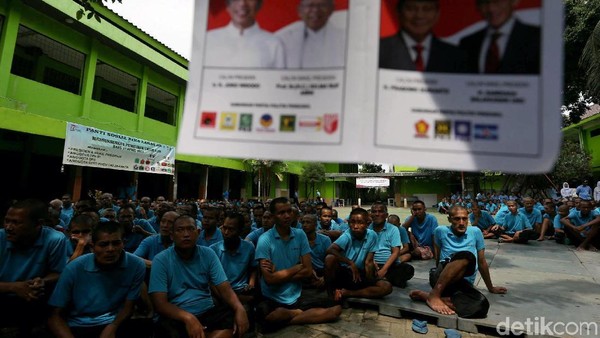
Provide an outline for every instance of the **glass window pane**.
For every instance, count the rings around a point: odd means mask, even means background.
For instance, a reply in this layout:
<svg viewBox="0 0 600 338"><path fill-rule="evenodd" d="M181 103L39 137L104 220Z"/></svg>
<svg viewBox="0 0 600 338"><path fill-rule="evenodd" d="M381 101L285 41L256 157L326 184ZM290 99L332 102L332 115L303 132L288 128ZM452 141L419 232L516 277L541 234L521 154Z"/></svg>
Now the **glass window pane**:
<svg viewBox="0 0 600 338"><path fill-rule="evenodd" d="M156 87L148 83L145 111L145 116L152 119L174 126L176 118L177 96Z"/></svg>
<svg viewBox="0 0 600 338"><path fill-rule="evenodd" d="M116 68L98 59L96 67L96 75L94 83L93 99L118 108L132 112L135 112L137 92L139 84L139 79Z"/></svg>

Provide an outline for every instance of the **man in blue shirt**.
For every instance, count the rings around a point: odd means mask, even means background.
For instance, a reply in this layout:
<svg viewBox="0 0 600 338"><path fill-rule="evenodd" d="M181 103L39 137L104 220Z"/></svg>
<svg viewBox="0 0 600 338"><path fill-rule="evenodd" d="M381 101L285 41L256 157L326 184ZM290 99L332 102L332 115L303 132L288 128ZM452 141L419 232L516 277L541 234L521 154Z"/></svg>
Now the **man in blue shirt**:
<svg viewBox="0 0 600 338"><path fill-rule="evenodd" d="M577 196L583 200L592 200L592 190L590 186L589 185L587 180L584 180L583 183L576 188L576 192Z"/></svg>
<svg viewBox="0 0 600 338"><path fill-rule="evenodd" d="M400 235L400 240L402 245L398 254L398 260L402 262L409 262L412 258L410 251L410 241L407 230L401 226L400 216L393 214L388 216L388 222L394 225L398 228Z"/></svg>
<svg viewBox="0 0 600 338"><path fill-rule="evenodd" d="M111 336L122 337L142 336L140 330L144 330L144 325L135 325L133 321L128 321L133 312L135 302L139 297L145 273L145 266L142 260L132 254L125 252L122 237L123 230L118 223L110 221L100 223L92 232L92 253L81 256L69 263L60 278L49 302L54 309L48 323L50 329L56 337L65 337L71 335L82 338L91 337L107 337Z"/></svg>
<svg viewBox="0 0 600 338"><path fill-rule="evenodd" d="M328 249L325 262L326 270L325 279L329 295L337 302L349 297L372 298L380 298L392 293L392 286L390 282L377 277L374 259L374 255L378 248L377 235L373 230L368 229L369 221L369 214L365 209L357 208L351 211L349 220L350 230L343 233Z"/></svg>
<svg viewBox="0 0 600 338"><path fill-rule="evenodd" d="M495 238L496 234L489 229L496 224L494 218L486 211L481 209L481 208L477 203L473 203L471 210L473 211L469 215L469 221L472 226L477 226L482 231L484 238Z"/></svg>
<svg viewBox="0 0 600 338"><path fill-rule="evenodd" d="M533 198L529 197L525 197L523 200L523 207L519 208L519 212L524 214L527 218L532 229L538 233L540 233L543 220L542 216L542 212L535 207L535 202Z"/></svg>
<svg viewBox="0 0 600 338"><path fill-rule="evenodd" d="M135 207L131 204L126 204L118 210L117 215L118 222L121 224L124 230L123 237L126 252L134 253L140 244L145 238L155 234L155 231L147 221L143 220L143 222L136 224L135 213Z"/></svg>
<svg viewBox="0 0 600 338"><path fill-rule="evenodd" d="M579 210L572 210L567 217L562 218L560 222L564 225L564 229L567 236L573 245L577 246L578 251L584 250L597 251L600 246L600 233L599 229L600 225L600 215L594 210L592 210L592 202L589 200L581 200L579 204Z"/></svg>
<svg viewBox="0 0 600 338"><path fill-rule="evenodd" d="M418 290L412 290L409 295L411 299L425 301L430 308L439 313L447 315L456 314L464 317L475 316L479 318L485 317L489 304L483 295L472 286L478 269L489 292L493 293L502 294L507 292L507 288L494 286L491 280L489 269L485 256L485 246L483 237L480 229L473 226L468 226L468 210L461 206L455 206L450 209L448 219L451 225L436 228L434 235L434 251L437 268L430 273L430 284L433 289L429 292ZM485 313L464 313L470 310L468 305L465 310L462 306L474 301L480 302L480 310Z"/></svg>
<svg viewBox="0 0 600 338"><path fill-rule="evenodd" d="M203 246L209 247L211 245L224 240L220 229L219 228L219 215L220 211L216 207L210 206L204 211L203 224L202 222L203 228L199 235L197 244Z"/></svg>
<svg viewBox="0 0 600 338"><path fill-rule="evenodd" d="M423 256L419 252L419 247L428 247L431 249L433 246L433 233L438 224L437 219L432 215L426 213L426 207L423 201L418 200L412 203L411 215L407 217L402 225L408 231L411 242L413 259L423 259Z"/></svg>
<svg viewBox="0 0 600 338"><path fill-rule="evenodd" d="M258 243L258 241L259 237L267 231L271 229L274 225L271 213L268 210L263 212L262 219L262 225L261 227L254 230L246 236L245 240L248 241L252 242L255 248Z"/></svg>
<svg viewBox="0 0 600 338"><path fill-rule="evenodd" d="M528 242L528 240L534 240L538 238L538 234L533 230L526 216L518 211L518 207L517 202L513 200L510 200L505 203L508 209L508 213L501 219L501 222L496 219L497 224L491 227L491 231L499 235L499 239L498 242L503 243L519 243L524 244Z"/></svg>
<svg viewBox="0 0 600 338"><path fill-rule="evenodd" d="M305 233L307 237L311 251L311 259L313 271L313 275L305 280L305 286L320 288L324 286L324 267L327 248L331 245L331 241L329 237L316 231L317 227L317 216L312 214L308 214L303 216L301 221L302 229Z"/></svg>
<svg viewBox="0 0 600 338"><path fill-rule="evenodd" d="M397 227L387 222L388 213L386 205L380 202L375 202L371 208L371 218L372 222L368 228L377 234L378 242L377 250L374 254L374 259L377 272L376 273L378 278L385 278L394 286L403 288L406 287L406 282L414 276L414 269L410 264L398 261L401 244L399 229Z"/></svg>
<svg viewBox="0 0 600 338"><path fill-rule="evenodd" d="M248 318L245 310L232 289L222 266L213 250L196 244L198 236L195 217L188 215L183 215L174 220L172 235L174 244L154 257L151 271L149 291L154 308L159 315L156 329L157 337L198 337L207 335L214 336L237 334L241 337L248 328ZM218 296L225 302L214 304L210 289L212 285L216 289Z"/></svg>
<svg viewBox="0 0 600 338"><path fill-rule="evenodd" d="M342 231L340 227L333 219L333 213L332 208L326 205L323 205L318 213L319 221L317 225L317 229L318 233L328 236L333 242L341 235Z"/></svg>
<svg viewBox="0 0 600 338"><path fill-rule="evenodd" d="M180 216L177 212L175 212L173 207L168 207L169 209L164 208L159 210L156 215L159 220L160 226L158 234L145 238L134 252L135 255L143 259L148 269L152 266L152 261L156 255L171 246L173 241L172 242L171 233L175 219Z"/></svg>
<svg viewBox="0 0 600 338"><path fill-rule="evenodd" d="M319 323L332 321L338 318L341 312L341 306L326 303L320 304L310 304L300 299L302 288L302 280L312 276L312 267L309 243L305 233L300 229L291 226L298 222L292 216L292 208L288 199L282 197L271 200L269 209L274 218L275 226L260 237L258 243L255 256L260 263L261 277L261 290L265 300L257 306L257 317L262 323L263 329L270 328L278 328L282 325L293 324Z"/></svg>
<svg viewBox="0 0 600 338"><path fill-rule="evenodd" d="M67 239L64 234L43 225L48 213L47 203L36 199L27 199L13 204L8 210L4 218L4 228L0 230L0 328L17 327L21 336L28 336L32 328L46 320L46 300L59 276L65 267L67 260Z"/></svg>

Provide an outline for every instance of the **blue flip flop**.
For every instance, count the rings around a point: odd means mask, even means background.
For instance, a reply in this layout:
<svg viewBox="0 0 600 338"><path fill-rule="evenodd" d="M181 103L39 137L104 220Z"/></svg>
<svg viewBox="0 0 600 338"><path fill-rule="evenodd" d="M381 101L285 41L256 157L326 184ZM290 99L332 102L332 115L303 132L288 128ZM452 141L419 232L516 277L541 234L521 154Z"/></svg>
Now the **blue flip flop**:
<svg viewBox="0 0 600 338"><path fill-rule="evenodd" d="M428 331L427 325L427 321L423 321L415 319L413 319L412 324L412 330L417 333L422 334L426 334Z"/></svg>
<svg viewBox="0 0 600 338"><path fill-rule="evenodd" d="M458 331L454 329L445 329L444 332L446 338L461 338L462 336L459 331Z"/></svg>

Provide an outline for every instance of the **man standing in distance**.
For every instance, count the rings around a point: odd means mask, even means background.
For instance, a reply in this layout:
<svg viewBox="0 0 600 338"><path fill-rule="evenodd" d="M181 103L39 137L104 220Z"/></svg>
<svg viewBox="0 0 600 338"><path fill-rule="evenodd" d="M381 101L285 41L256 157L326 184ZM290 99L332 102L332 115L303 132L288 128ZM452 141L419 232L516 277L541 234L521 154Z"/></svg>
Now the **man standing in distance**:
<svg viewBox="0 0 600 338"><path fill-rule="evenodd" d="M287 68L297 69L298 68L322 68L343 67L345 62L346 41L345 30L335 27L329 20L335 8L334 0L301 0L297 10L301 20L277 32L277 36L279 36L284 44Z"/></svg>
<svg viewBox="0 0 600 338"><path fill-rule="evenodd" d="M227 0L227 11L231 18L230 23L225 27L209 31L206 36L206 47L205 66L216 67L259 68L285 68L284 48L280 40L272 34L260 28L256 20L256 16L262 5L262 0Z"/></svg>
<svg viewBox="0 0 600 338"><path fill-rule="evenodd" d="M380 44L379 67L387 69L407 70L431 72L442 72L461 73L467 70L465 66L466 56L459 48L438 39L433 33L433 28L437 23L440 15L439 8L439 0L399 0L397 8L401 25L401 30L393 36L381 39Z"/></svg>
<svg viewBox="0 0 600 338"><path fill-rule="evenodd" d="M535 26L524 24L514 16L514 10L519 0L476 0L477 9L487 23L487 27L461 39L459 47L467 52L470 71L481 73L526 74L538 74L540 70L540 28Z"/></svg>

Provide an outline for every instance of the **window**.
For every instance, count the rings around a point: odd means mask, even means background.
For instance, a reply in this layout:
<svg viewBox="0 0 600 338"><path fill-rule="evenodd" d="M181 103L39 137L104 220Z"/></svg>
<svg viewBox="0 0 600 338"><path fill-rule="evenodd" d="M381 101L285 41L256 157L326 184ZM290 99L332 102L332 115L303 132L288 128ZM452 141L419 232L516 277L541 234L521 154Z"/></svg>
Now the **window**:
<svg viewBox="0 0 600 338"><path fill-rule="evenodd" d="M600 128L596 128L598 129L594 129L590 131L590 135L591 137L595 137L600 135Z"/></svg>
<svg viewBox="0 0 600 338"><path fill-rule="evenodd" d="M139 82L137 78L103 62L98 59L96 67L96 75L94 83L93 99L109 105L129 111L134 113L136 105L136 99Z"/></svg>
<svg viewBox="0 0 600 338"><path fill-rule="evenodd" d="M82 71L85 59L85 55L61 43L51 39L24 26L20 26L18 33L11 71L12 74L33 80L57 88L76 94L81 94L81 85Z"/></svg>
<svg viewBox="0 0 600 338"><path fill-rule="evenodd" d="M148 83L145 111L145 116L152 119L174 126L176 118L177 96L156 87Z"/></svg>

